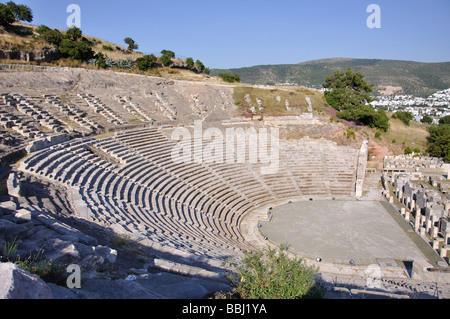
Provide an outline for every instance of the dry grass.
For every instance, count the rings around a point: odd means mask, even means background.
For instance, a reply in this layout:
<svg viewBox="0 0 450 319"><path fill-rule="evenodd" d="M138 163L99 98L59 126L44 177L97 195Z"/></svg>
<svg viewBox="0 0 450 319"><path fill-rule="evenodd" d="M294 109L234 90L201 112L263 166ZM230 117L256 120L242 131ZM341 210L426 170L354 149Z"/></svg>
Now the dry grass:
<svg viewBox="0 0 450 319"><path fill-rule="evenodd" d="M244 116L251 115L250 107L245 98L248 93L252 101L252 106L254 106L260 115L257 105L256 98L261 99L264 110L262 114L267 115L298 115L307 111L307 106L306 97L309 96L312 101L313 106L317 112L316 106L321 107L323 104L322 94L320 92L303 88L262 88L246 85L238 85L234 90L234 100L239 109L239 115ZM286 100L288 100L291 110L286 110ZM278 102L277 97L281 97L280 102Z"/></svg>
<svg viewBox="0 0 450 319"><path fill-rule="evenodd" d="M403 154L407 146L413 149L418 148L422 151L426 150L427 138L429 135L427 130L429 125L420 123L413 121L410 122L410 126L406 126L401 120L390 118L390 128L388 132L381 134L381 140L377 139L378 143L386 146L395 154ZM375 129L371 131L376 132Z"/></svg>

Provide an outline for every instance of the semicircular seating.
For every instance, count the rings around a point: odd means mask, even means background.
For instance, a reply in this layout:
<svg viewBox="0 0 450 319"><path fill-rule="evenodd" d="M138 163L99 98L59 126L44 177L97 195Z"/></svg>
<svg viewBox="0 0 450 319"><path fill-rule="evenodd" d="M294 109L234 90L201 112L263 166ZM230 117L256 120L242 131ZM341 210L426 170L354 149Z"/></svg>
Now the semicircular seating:
<svg viewBox="0 0 450 319"><path fill-rule="evenodd" d="M97 140L89 138L72 140L34 153L22 162L21 169L26 172L44 177L62 185L76 189L89 209L92 220L103 225L117 225L127 231L140 234L162 246L171 247L194 254L216 258L233 255L237 251L251 249L250 245L241 234L240 223L247 213L271 203L304 198L308 196L354 196L354 190L358 151L347 147L339 147L328 141L303 140L290 143L281 143L280 166L277 174L269 175L260 174L264 164L247 162L239 164L213 163L174 163L171 158L171 151L176 144L153 127L117 132L113 137Z"/></svg>

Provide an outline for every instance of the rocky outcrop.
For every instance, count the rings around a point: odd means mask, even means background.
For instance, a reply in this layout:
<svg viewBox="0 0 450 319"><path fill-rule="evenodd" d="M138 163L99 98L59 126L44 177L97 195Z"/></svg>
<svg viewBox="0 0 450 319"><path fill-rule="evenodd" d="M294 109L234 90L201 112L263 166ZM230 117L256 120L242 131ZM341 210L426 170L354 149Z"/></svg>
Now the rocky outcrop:
<svg viewBox="0 0 450 319"><path fill-rule="evenodd" d="M44 281L37 276L29 273L13 263L0 263L0 299L53 299L53 295L52 291Z"/></svg>
<svg viewBox="0 0 450 319"><path fill-rule="evenodd" d="M13 60L18 60L26 62L51 62L57 60L61 58L61 54L58 48L44 48L43 49L27 50L14 50L0 49L0 59Z"/></svg>

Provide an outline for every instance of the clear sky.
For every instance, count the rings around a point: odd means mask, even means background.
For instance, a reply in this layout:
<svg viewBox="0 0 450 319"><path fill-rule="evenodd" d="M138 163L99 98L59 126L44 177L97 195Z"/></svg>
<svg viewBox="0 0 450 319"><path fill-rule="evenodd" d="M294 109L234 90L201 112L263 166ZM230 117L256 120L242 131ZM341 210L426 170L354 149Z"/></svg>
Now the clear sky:
<svg viewBox="0 0 450 319"><path fill-rule="evenodd" d="M444 0L275 0L174 0L170 1L136 0L14 0L19 4L25 4L33 10L35 26L44 24L52 28L67 29L67 7L72 3L81 7L81 28L84 34L98 37L117 44L123 44L124 37L131 37L140 45L139 51L158 55L162 49L173 50L178 56L199 59L209 68L234 68L265 64L292 64L316 59L340 57L406 60L422 62L450 62L450 0ZM369 29L366 22L371 13L365 12L370 4L378 4L381 10L381 29Z"/></svg>

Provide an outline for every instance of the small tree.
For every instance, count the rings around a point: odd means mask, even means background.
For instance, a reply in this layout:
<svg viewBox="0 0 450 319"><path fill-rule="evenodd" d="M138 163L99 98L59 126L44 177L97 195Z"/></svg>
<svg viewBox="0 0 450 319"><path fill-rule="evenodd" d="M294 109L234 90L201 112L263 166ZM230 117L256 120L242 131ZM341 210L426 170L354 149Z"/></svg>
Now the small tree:
<svg viewBox="0 0 450 319"><path fill-rule="evenodd" d="M205 67L203 63L199 60L196 60L195 64L194 65L195 68L197 69L198 73L202 73L204 71Z"/></svg>
<svg viewBox="0 0 450 319"><path fill-rule="evenodd" d="M169 57L170 58L175 58L175 53L173 51L167 50L163 50L162 49L161 54Z"/></svg>
<svg viewBox="0 0 450 319"><path fill-rule="evenodd" d="M369 103L374 100L370 95L373 90L372 85L369 85L364 79L365 76L359 72L352 72L351 68L347 68L345 72L338 71L326 78L323 87L328 90L323 94L328 104L338 111L337 116L348 121L355 121L373 128L379 128L385 131L389 130L389 119L383 110L376 111Z"/></svg>
<svg viewBox="0 0 450 319"><path fill-rule="evenodd" d="M69 39L73 41L78 41L82 36L82 30L75 26L72 26L66 31L65 38Z"/></svg>
<svg viewBox="0 0 450 319"><path fill-rule="evenodd" d="M189 69L192 69L194 66L194 61L192 57L190 57L186 59L186 64Z"/></svg>
<svg viewBox="0 0 450 319"><path fill-rule="evenodd" d="M133 52L133 51L138 49L139 47L139 46L132 38L128 37L127 36L124 40L124 41L128 46L128 50L129 52Z"/></svg>
<svg viewBox="0 0 450 319"><path fill-rule="evenodd" d="M171 57L167 56L168 55L164 55L160 57L160 60L163 65L164 66L168 66L170 65L172 61Z"/></svg>

